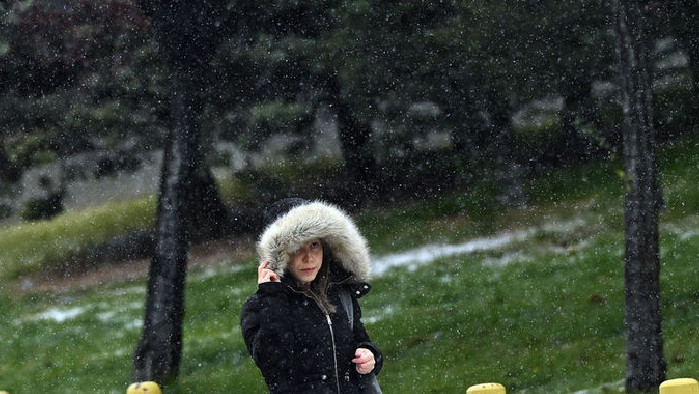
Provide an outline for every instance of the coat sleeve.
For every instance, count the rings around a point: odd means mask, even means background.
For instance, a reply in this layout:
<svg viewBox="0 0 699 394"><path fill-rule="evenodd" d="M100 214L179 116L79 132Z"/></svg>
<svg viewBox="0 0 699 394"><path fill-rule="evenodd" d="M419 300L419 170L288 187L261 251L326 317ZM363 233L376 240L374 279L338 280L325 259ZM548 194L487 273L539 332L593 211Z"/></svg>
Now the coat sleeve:
<svg viewBox="0 0 699 394"><path fill-rule="evenodd" d="M277 283L264 283L259 285L258 291L249 298L245 304L241 313L241 329L247 348L268 384L286 385L291 384L294 378L293 367L295 337L291 326L289 297L284 285Z"/></svg>
<svg viewBox="0 0 699 394"><path fill-rule="evenodd" d="M380 349L371 341L363 323L361 321L361 309L356 298L352 296L353 304L353 312L354 316L353 321L353 325L354 340L356 344L356 348L367 348L373 352L375 359L375 366L373 372L378 375L383 366L383 355Z"/></svg>

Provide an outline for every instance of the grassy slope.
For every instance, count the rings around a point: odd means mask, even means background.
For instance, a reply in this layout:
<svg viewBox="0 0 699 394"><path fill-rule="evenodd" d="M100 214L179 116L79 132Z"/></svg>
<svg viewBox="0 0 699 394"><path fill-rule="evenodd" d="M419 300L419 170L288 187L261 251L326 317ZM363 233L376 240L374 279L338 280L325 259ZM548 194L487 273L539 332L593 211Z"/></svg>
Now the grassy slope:
<svg viewBox="0 0 699 394"><path fill-rule="evenodd" d="M150 196L129 201L112 203L79 211L66 212L49 221L22 223L0 229L0 291L3 287L2 282L16 278L23 275L34 274L42 270L50 270L57 261L69 261L76 257L78 258L98 244L115 236L131 230L153 227L156 199Z"/></svg>
<svg viewBox="0 0 699 394"><path fill-rule="evenodd" d="M383 254L428 243L454 242L514 229L537 228L533 235L502 250L444 259L415 269L399 268L373 282L374 289L362 302L367 329L386 353L386 366L380 377L385 393L463 393L472 384L488 381L502 382L511 393L620 392L625 366L623 320L623 232L621 183L613 167L605 165L552 174L531 183L529 193L533 200L529 208L499 213L492 208L487 187L476 197L450 197L419 204L407 204L391 209L369 208L358 221L376 253ZM0 295L0 337L3 341L0 357L0 388L15 393L40 392L125 392L131 369L131 354L140 334L145 281L108 284L94 289L26 295ZM238 327L240 306L254 289L254 261L223 261L215 276L207 272L191 272L188 284L184 355L178 384L166 393L217 392L263 392L261 377L244 348ZM669 377L698 377L699 357L696 304L699 300L698 268L694 261L699 252L699 207L697 142L689 142L663 150L662 174L668 208L663 212L661 238L664 330ZM76 314L61 323L37 317L53 308ZM553 223L572 224L555 229L545 227Z"/></svg>

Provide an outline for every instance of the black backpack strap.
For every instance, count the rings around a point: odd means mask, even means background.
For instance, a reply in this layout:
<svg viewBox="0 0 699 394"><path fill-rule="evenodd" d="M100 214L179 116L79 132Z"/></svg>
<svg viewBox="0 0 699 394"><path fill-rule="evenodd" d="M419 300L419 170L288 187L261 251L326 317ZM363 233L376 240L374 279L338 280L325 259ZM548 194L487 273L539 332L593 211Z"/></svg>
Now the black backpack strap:
<svg viewBox="0 0 699 394"><path fill-rule="evenodd" d="M353 305L351 296L349 290L344 287L339 293L341 303L347 314L350 327L353 327Z"/></svg>

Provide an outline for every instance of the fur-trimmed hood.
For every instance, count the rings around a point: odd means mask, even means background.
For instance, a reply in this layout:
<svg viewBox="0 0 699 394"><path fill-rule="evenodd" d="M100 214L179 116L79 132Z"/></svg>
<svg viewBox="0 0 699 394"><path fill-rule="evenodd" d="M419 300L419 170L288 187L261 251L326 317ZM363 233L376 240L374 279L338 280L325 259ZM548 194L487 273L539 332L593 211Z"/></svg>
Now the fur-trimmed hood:
<svg viewBox="0 0 699 394"><path fill-rule="evenodd" d="M285 214L279 217L265 229L257 244L258 253L261 261L269 261L269 268L273 269L278 276L282 277L290 259L290 255L299 249L307 241L318 238L322 239L342 267L359 280L364 281L368 280L370 272L370 264L369 251L366 240L359 232L351 218L341 209L331 204L319 201L315 201L294 207Z"/></svg>

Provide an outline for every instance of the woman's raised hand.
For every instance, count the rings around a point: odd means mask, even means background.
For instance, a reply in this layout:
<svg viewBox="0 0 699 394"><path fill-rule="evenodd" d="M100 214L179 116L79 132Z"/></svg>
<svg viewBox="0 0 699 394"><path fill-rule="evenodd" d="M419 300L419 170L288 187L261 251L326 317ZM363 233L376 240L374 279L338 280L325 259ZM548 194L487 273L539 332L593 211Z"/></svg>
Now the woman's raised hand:
<svg viewBox="0 0 699 394"><path fill-rule="evenodd" d="M280 282L280 280L276 273L273 270L266 268L270 262L267 261L263 261L258 268L258 284L269 282Z"/></svg>
<svg viewBox="0 0 699 394"><path fill-rule="evenodd" d="M357 348L355 352L355 358L351 361L356 364L356 369L358 373L363 374L367 374L374 370L375 364L375 360L373 352L371 350L364 348Z"/></svg>

